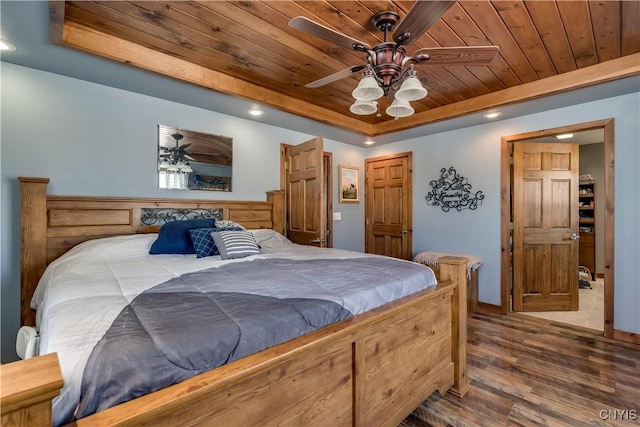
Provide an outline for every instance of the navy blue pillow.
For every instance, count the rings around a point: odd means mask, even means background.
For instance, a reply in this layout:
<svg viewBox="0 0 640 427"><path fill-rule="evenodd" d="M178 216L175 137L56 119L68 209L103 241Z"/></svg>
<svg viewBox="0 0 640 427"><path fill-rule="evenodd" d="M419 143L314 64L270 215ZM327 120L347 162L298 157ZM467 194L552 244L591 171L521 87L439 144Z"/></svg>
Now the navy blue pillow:
<svg viewBox="0 0 640 427"><path fill-rule="evenodd" d="M226 225L224 228L200 228L187 230L190 236L198 258L210 256L219 255L220 252L215 244L211 234L213 232L226 231L228 230L241 231L245 229L241 227L235 227Z"/></svg>
<svg viewBox="0 0 640 427"><path fill-rule="evenodd" d="M179 220L166 223L161 227L158 237L151 246L149 254L192 254L196 253L192 241L188 232L190 229L201 228L206 228L213 227L214 223L214 219L194 219L192 220Z"/></svg>

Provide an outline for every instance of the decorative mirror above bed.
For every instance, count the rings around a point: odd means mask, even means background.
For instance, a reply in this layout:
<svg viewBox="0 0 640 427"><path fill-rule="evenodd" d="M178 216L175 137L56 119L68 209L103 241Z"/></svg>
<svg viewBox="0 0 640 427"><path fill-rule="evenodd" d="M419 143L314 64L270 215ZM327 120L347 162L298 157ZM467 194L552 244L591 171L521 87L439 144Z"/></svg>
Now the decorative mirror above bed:
<svg viewBox="0 0 640 427"><path fill-rule="evenodd" d="M164 125L158 125L158 186L162 189L225 191L231 192L232 185L232 138L192 131Z"/></svg>

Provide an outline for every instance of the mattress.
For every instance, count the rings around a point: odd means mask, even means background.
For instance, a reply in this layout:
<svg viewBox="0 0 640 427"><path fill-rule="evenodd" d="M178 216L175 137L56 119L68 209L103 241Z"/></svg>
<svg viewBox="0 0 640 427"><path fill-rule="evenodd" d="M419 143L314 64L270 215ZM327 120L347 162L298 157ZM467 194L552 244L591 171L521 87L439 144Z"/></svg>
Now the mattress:
<svg viewBox="0 0 640 427"><path fill-rule="evenodd" d="M32 299L32 307L37 310L37 326L41 335L40 354L58 352L65 385L53 404L54 425L60 425L167 386L221 365L424 289L437 283L434 274L428 267L412 262L357 252L296 245L274 230L251 230L260 247L260 254L238 259L223 260L218 256L199 258L194 255L148 255L149 249L157 234L119 236L83 242L49 265Z"/></svg>

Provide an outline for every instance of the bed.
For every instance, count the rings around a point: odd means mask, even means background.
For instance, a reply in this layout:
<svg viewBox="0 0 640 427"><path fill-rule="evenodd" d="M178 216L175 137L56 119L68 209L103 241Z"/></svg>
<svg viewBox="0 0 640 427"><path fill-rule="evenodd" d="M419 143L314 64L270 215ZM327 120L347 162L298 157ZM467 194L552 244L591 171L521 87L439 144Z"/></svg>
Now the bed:
<svg viewBox="0 0 640 427"><path fill-rule="evenodd" d="M303 296L316 295L312 305L324 300L322 313L331 312L331 320L313 321L315 328L255 352L240 353L226 363L107 408L72 421L73 425L266 425L396 425L435 390L463 395L469 389L466 374L466 299L464 283L466 259L451 257L440 260L442 281L436 285L410 283L412 279L405 279L399 290L381 298L383 285L375 289L376 303L324 294L328 285L284 295L270 284L268 293L299 301ZM348 283L378 265L382 268L375 274L383 283L382 272L393 271L394 277L411 268L429 269L413 263L345 251L297 247L282 237L284 230L283 193L278 191L268 193L266 202L104 198L46 196L47 179L21 178L22 200L22 324L34 324L34 314L29 304L48 263L58 266L75 256L84 257L86 248L103 253L105 245L133 261L136 257L127 255L127 250L148 250L161 226L149 222L149 216L162 217L169 210L215 210L219 219L237 222L248 228L262 247L261 254L220 262L216 257L178 261L165 254L157 278L139 277L136 285L148 290L151 283L190 279L206 269L228 276L244 272L257 278L266 268L274 268L269 277L303 263L309 283L319 276L335 276L338 288L340 275L318 274L329 269L327 262L351 273ZM2 367L2 418L18 425L28 425L28 416L52 424L51 400L60 390L62 374L71 383L69 362L52 353ZM32 381L12 378L27 372L34 377ZM265 304L266 291L259 291L260 304ZM392 270L399 263L407 263L399 271ZM105 366L89 372L113 369ZM217 289L226 293L236 287ZM150 255L139 259L148 263ZM347 303L333 306L344 299ZM94 326L86 326L88 334Z"/></svg>

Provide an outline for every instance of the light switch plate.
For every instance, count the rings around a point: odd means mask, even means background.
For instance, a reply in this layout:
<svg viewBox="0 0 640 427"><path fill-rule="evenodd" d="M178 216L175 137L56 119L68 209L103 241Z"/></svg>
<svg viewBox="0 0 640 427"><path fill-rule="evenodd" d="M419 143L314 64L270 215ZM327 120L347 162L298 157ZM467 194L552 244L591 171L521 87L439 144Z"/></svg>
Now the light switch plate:
<svg viewBox="0 0 640 427"><path fill-rule="evenodd" d="M341 220L341 212L333 212L333 219L334 221L338 221Z"/></svg>

